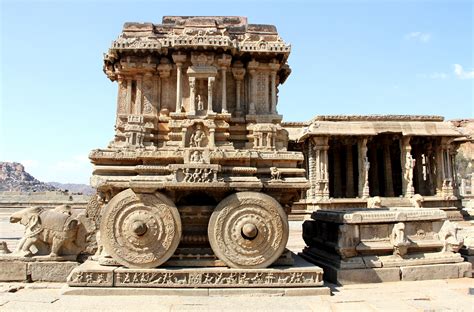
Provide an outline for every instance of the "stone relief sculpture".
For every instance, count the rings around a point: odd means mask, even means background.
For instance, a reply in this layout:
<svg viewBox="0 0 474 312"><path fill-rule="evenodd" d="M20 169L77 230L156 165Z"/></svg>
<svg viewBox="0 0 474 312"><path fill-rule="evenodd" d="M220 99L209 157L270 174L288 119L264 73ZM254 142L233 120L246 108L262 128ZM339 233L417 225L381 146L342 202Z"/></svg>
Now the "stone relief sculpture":
<svg viewBox="0 0 474 312"><path fill-rule="evenodd" d="M201 95L197 95L197 110L201 111L204 110L204 105Z"/></svg>
<svg viewBox="0 0 474 312"><path fill-rule="evenodd" d="M202 126L199 124L197 124L194 133L191 135L190 140L190 145L193 147L202 147L203 141L206 137L206 135L204 131L202 130Z"/></svg>

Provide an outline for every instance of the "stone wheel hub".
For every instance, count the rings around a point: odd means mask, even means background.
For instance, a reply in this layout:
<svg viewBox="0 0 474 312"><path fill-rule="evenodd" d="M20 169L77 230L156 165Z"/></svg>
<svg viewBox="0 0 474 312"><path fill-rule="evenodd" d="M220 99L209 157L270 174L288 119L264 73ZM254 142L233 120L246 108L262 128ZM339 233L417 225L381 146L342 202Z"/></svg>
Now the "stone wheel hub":
<svg viewBox="0 0 474 312"><path fill-rule="evenodd" d="M250 240L255 238L256 237L258 233L258 229L255 224L251 223L246 223L242 228L242 233L243 237Z"/></svg>
<svg viewBox="0 0 474 312"><path fill-rule="evenodd" d="M211 216L208 229L209 242L216 256L232 268L263 268L272 264L284 251L288 238L288 223L286 214L278 202L273 198L265 194L252 192L241 192L229 196L220 202Z"/></svg>
<svg viewBox="0 0 474 312"><path fill-rule="evenodd" d="M108 204L105 209L100 229L101 233L101 241L106 252L115 260L126 267L147 268L157 267L170 258L178 246L181 236L181 223L179 213L174 205L167 197L160 193L152 194L138 194L129 189L116 195Z"/></svg>

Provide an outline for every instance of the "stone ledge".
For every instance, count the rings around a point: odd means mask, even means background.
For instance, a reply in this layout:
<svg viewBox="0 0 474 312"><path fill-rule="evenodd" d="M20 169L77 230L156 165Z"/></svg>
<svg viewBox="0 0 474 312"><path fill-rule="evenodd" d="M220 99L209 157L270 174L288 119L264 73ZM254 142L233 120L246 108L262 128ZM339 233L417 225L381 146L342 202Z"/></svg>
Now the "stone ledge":
<svg viewBox="0 0 474 312"><path fill-rule="evenodd" d="M152 295L157 296L238 296L327 296L331 295L331 291L329 287L324 287L307 288L303 287L293 288L232 288L228 289L216 288L127 288L115 287L111 288L93 287L73 287L66 285L62 288L61 295L88 296L148 296Z"/></svg>
<svg viewBox="0 0 474 312"><path fill-rule="evenodd" d="M303 255L303 257L323 268L324 272L324 280L332 282L341 285L388 282L401 281L412 281L425 280L461 278L468 275L472 269L471 263L465 262L441 264L431 264L416 266L406 266L385 268L345 269L341 269L334 266L323 261L315 261L309 257Z"/></svg>
<svg viewBox="0 0 474 312"><path fill-rule="evenodd" d="M14 262L0 261L0 282L26 281L27 281L27 263L23 262Z"/></svg>
<svg viewBox="0 0 474 312"><path fill-rule="evenodd" d="M0 282L26 281L31 282L41 281L42 282L66 282L67 278L71 271L79 265L77 262L67 261L59 262L61 261L33 261L29 262L10 260L12 261L0 261Z"/></svg>
<svg viewBox="0 0 474 312"><path fill-rule="evenodd" d="M168 268L162 267L151 269L140 269L109 266L102 266L98 263L93 261L87 261L73 270L67 280L69 286L82 287L108 287L139 288L199 288L203 289L214 288L244 289L277 288L283 289L292 288L310 288L323 286L323 270L297 256L294 256L295 262L293 266L276 266L263 269L239 269L218 267L186 268L178 267Z"/></svg>

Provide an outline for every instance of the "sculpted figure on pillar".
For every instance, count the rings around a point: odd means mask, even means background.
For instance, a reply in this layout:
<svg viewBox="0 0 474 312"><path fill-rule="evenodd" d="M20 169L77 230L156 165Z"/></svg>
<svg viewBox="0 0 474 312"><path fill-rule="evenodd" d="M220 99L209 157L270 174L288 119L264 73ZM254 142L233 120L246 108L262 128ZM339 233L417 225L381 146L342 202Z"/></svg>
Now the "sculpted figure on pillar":
<svg viewBox="0 0 474 312"><path fill-rule="evenodd" d="M194 132L191 136L190 140L192 148L193 147L201 147L204 139L206 138L206 134L205 133L202 129L202 125L198 124Z"/></svg>

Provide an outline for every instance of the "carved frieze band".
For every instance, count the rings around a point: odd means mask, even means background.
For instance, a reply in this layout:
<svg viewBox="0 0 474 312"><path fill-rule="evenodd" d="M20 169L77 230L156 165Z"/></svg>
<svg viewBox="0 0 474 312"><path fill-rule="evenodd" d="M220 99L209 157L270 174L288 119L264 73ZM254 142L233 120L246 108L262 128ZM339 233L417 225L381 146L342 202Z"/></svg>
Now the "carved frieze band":
<svg viewBox="0 0 474 312"><path fill-rule="evenodd" d="M167 288L180 287L204 287L208 288L219 287L230 287L234 288L243 287L283 287L320 286L322 283L322 272L317 271L311 272L202 272L169 272L164 271L158 272L152 270L139 272L131 270L130 272L114 272L114 286L127 287L163 287ZM69 282L69 286L112 286L110 280L113 273L93 272L83 272L82 271L74 274Z"/></svg>

